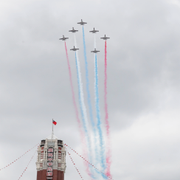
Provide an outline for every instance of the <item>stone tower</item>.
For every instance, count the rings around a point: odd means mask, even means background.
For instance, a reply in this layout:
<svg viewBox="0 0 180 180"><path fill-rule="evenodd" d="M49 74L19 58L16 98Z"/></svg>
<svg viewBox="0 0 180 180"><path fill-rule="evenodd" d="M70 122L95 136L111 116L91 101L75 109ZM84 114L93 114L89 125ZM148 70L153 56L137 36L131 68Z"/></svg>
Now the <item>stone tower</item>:
<svg viewBox="0 0 180 180"><path fill-rule="evenodd" d="M41 143L37 150L38 154L36 165L37 171L37 180L64 180L64 175L66 167L66 151L62 140L58 140L54 135L50 138L43 140L41 140Z"/></svg>

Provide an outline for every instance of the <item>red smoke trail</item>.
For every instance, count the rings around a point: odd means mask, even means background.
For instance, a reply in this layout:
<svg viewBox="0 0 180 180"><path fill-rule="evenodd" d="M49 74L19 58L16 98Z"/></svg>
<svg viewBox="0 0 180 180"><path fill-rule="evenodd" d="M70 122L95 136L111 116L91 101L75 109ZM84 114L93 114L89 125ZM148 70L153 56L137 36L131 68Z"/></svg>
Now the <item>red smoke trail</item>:
<svg viewBox="0 0 180 180"><path fill-rule="evenodd" d="M104 74L105 72L104 88L104 94L105 110L105 123L106 127L107 141L107 147L106 162L107 165L106 174L108 177L111 177L110 169L111 163L111 157L110 142L110 135L109 128L108 113L107 97L107 41L105 41L105 67Z"/></svg>
<svg viewBox="0 0 180 180"><path fill-rule="evenodd" d="M76 118L78 122L78 126L81 134L81 137L83 137L83 133L81 129L81 124L80 119L78 114L78 110L75 98L75 96L72 80L72 76L70 64L68 54L66 42L65 41L65 45L66 55L67 61L69 73L70 83L72 95L73 100L73 104L75 109Z"/></svg>
<svg viewBox="0 0 180 180"><path fill-rule="evenodd" d="M72 80L72 76L70 64L69 60L67 46L65 41L65 48L67 61L69 73L70 83L72 95L74 108L75 110L76 117L78 124L78 126L80 133L82 143L83 151L83 155L86 157L88 157L87 152L87 148L85 147L87 147L85 139L85 136L82 130L81 126L81 122L79 117L77 105L76 103L74 90ZM85 162L86 168L86 170L89 175L90 175L89 168L88 164L86 163Z"/></svg>
<svg viewBox="0 0 180 180"><path fill-rule="evenodd" d="M88 161L86 160L88 159L86 159L82 156L76 151L71 147L69 145L65 144L63 144L69 148L80 157L85 161L99 172L107 176L104 172L105 171L102 171L100 170ZM106 177L109 179L113 180L112 177Z"/></svg>

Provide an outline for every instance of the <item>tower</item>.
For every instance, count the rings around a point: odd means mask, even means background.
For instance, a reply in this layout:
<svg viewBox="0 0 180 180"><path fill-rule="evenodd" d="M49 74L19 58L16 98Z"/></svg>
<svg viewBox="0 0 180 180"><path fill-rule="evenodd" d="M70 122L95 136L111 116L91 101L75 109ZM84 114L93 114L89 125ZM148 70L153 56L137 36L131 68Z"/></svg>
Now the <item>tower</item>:
<svg viewBox="0 0 180 180"><path fill-rule="evenodd" d="M43 140L41 140L41 143L37 151L38 155L36 164L37 172L37 180L64 180L64 175L66 167L66 153L64 145L62 140L58 140L53 134L51 137L51 138Z"/></svg>

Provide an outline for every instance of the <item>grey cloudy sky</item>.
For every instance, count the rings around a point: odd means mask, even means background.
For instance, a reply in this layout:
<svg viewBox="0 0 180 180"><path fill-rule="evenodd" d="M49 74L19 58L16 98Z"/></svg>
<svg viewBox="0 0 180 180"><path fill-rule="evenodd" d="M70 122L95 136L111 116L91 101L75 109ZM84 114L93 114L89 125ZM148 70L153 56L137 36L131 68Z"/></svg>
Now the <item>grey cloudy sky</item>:
<svg viewBox="0 0 180 180"><path fill-rule="evenodd" d="M89 23L85 27L89 65L91 92L93 102L93 55L89 53L93 48L93 35L88 32L95 26L100 32L97 36L97 46L102 52L98 54L100 87L100 100L102 120L104 116L103 103L104 42L98 38L106 33L111 38L108 42L108 98L109 118L111 130L112 156L112 165L111 169L114 180L180 180L180 111L180 17L180 0L174 0L84 0L64 0L46 0L0 0L0 7L0 123L0 168L6 165L46 137L51 134L51 119L53 118L59 123L55 128L55 135L81 153L81 142L72 101L64 44L58 40L63 34L71 38L67 41L69 50L73 45L73 36L67 32L73 26L81 31L77 34L77 41L80 48L79 54L83 78L85 84L85 75L82 45L82 38L81 27L76 24L81 18ZM0 179L6 180L19 178L35 150L33 150L14 165L0 172ZM80 179L67 156L66 179ZM36 179L35 158L22 178L26 180ZM69 52L76 95L78 99L77 83L74 54ZM77 156L72 155L85 180L88 179L82 162Z"/></svg>

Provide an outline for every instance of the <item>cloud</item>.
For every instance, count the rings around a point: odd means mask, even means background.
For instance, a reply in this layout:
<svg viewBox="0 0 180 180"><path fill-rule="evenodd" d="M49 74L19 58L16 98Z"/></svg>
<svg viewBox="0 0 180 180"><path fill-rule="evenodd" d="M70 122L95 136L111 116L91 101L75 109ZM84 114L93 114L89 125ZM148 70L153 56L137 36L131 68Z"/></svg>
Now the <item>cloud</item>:
<svg viewBox="0 0 180 180"><path fill-rule="evenodd" d="M169 179L169 177L173 175L173 179L178 179L179 175L176 171L178 169L173 167L176 167L178 163L177 159L179 159L178 150L180 145L179 142L179 129L178 131L179 123L179 114L178 110L173 110L165 112L159 112L155 114L147 114L137 118L135 123L130 127L119 132L113 133L113 154L119 154L114 160L113 164L118 164L118 166L113 166L113 172L116 176L113 178L117 178L120 176L124 179L138 179L136 178L142 179L144 178L149 179L153 178L155 179L159 179L159 177L163 177L163 179ZM120 174L118 173L120 168Z"/></svg>
<svg viewBox="0 0 180 180"><path fill-rule="evenodd" d="M173 1L169 1L169 3L179 6L180 6L180 4L179 0L171 0Z"/></svg>
<svg viewBox="0 0 180 180"><path fill-rule="evenodd" d="M0 130L0 147L1 166L6 165L42 139L51 134L51 119L54 118L58 123L55 129L55 135L79 151L81 147L80 137L73 107L66 60L64 48L64 44L58 40L63 34L69 37L67 43L69 50L73 44L73 36L67 31L74 26L78 29L77 42L80 49L80 59L82 74L85 74L82 47L83 49L81 27L76 24L81 18L89 23L85 26L92 101L94 104L94 71L93 56L90 52L93 48L93 36L88 31L95 27L100 31L97 35L97 47L102 52L98 54L99 76L99 85L101 116L104 120L104 83L104 41L100 41L100 37L106 34L111 38L108 42L108 104L110 127L112 135L112 153L113 161L112 170L114 179L130 180L135 179L171 179L178 179L180 173L177 168L179 154L177 150L179 146L178 139L179 135L177 127L179 127L178 118L180 117L178 111L180 98L179 93L180 86L179 79L179 52L180 44L179 34L180 30L179 21L179 7L173 5L166 1L144 1L140 0L136 1L129 0L125 1L70 1L43 1L39 0L33 1L1 1L1 16L0 45L1 49L0 58L0 117L1 121ZM11 179L20 175L31 156L31 153L21 162L7 171L1 172L1 179ZM74 54L69 52L76 98L78 101L78 94ZM76 174L68 159L67 162L68 166L66 174L66 178L72 179ZM29 173L23 177L29 180L36 177L35 164L31 164ZM84 171L83 164L77 157L73 156L84 177L88 178ZM85 77L83 76L83 82L85 85Z"/></svg>

